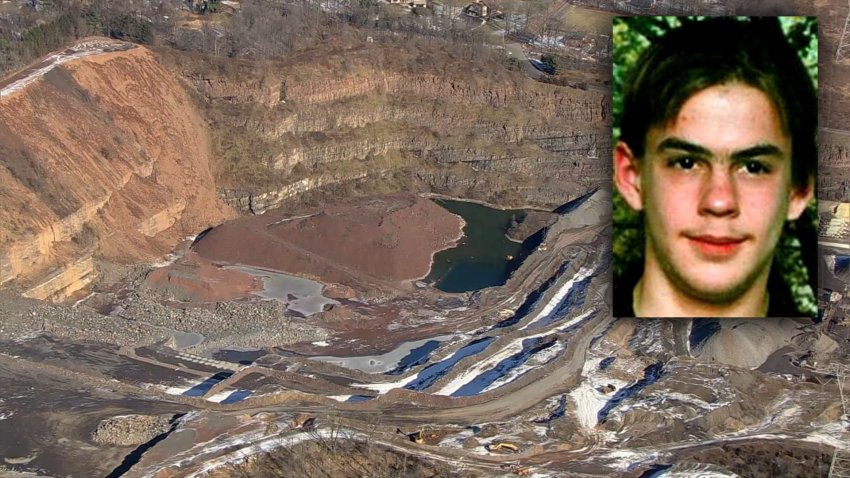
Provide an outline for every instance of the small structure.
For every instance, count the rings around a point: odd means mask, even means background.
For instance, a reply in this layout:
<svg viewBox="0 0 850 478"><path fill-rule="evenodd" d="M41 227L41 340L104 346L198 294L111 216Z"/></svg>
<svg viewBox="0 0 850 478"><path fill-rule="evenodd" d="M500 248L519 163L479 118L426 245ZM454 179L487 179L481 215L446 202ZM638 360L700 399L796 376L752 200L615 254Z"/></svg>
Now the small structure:
<svg viewBox="0 0 850 478"><path fill-rule="evenodd" d="M470 16L484 18L489 18L491 10L488 4L487 4L481 0L475 0L474 2L468 5L464 8L463 13Z"/></svg>
<svg viewBox="0 0 850 478"><path fill-rule="evenodd" d="M423 8L427 6L427 0L386 0L390 4L406 5L413 8L418 7L423 7Z"/></svg>

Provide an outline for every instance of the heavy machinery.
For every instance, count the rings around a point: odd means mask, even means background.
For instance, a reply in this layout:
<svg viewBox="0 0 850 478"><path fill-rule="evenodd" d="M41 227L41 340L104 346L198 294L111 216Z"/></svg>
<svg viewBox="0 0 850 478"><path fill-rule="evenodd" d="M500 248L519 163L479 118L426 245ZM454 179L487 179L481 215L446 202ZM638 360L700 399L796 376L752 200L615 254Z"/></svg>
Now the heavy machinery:
<svg viewBox="0 0 850 478"><path fill-rule="evenodd" d="M514 444L506 442L496 442L487 445L486 449L491 452L498 452L517 453L519 450L518 446Z"/></svg>

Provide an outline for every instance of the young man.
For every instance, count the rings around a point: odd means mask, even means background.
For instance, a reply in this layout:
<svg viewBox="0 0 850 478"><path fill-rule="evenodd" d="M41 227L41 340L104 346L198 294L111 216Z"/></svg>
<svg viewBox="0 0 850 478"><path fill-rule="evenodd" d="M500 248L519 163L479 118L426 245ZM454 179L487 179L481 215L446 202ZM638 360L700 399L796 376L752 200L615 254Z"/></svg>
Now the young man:
<svg viewBox="0 0 850 478"><path fill-rule="evenodd" d="M688 23L668 33L643 53L635 65L624 88L621 135L614 149L614 183L629 206L643 214L646 241L643 269L632 274L631 281L615 283L614 315L618 317L737 317L800 316L783 281L771 277L771 266L784 223L798 219L813 196L816 160L817 99L812 81L794 49L788 44L775 19L740 20L723 18Z"/></svg>

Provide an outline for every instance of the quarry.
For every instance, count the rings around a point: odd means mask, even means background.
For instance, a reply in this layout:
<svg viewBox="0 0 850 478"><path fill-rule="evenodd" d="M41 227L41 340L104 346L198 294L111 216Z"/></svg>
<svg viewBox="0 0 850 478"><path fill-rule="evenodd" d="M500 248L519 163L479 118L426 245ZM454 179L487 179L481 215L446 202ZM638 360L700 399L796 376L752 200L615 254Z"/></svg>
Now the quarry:
<svg viewBox="0 0 850 478"><path fill-rule="evenodd" d="M167 15L173 38L158 43L87 34L8 72L0 82L0 289L0 476L216 477L581 476L839 477L850 460L846 378L850 353L850 321L846 320L850 218L846 191L848 59L841 55L848 7L834 0L795 2L558 1L532 8L526 2L377 4L301 1L285 2L175 2L168 14L147 12L153 29ZM821 93L819 318L813 319L614 319L611 310L611 105L608 37L612 15L625 14L803 14L820 16ZM264 31L263 16L275 13L298 35L283 38ZM551 75L535 64L542 53L557 55L563 70ZM483 251L456 252L475 238L487 241ZM291 49L284 55L263 54L273 40ZM301 28L319 32L310 44ZM456 289L442 280L456 273ZM250 19L253 30L236 30Z"/></svg>

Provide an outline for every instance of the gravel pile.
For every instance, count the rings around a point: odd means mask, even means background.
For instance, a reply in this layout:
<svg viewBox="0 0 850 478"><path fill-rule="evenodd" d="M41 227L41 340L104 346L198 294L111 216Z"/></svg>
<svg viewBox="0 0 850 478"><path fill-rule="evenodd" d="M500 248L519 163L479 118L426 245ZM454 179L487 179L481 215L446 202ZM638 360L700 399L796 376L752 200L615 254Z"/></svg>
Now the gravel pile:
<svg viewBox="0 0 850 478"><path fill-rule="evenodd" d="M170 417L166 416L132 415L124 415L109 418L101 421L91 435L93 441L98 444L107 445L127 446L140 445L167 431L169 427Z"/></svg>
<svg viewBox="0 0 850 478"><path fill-rule="evenodd" d="M84 307L77 308L22 298L9 293L0 293L0 337L16 339L44 334L77 340L89 340L129 346L146 345L167 340L177 331L203 334L206 339L201 346L205 351L225 346L263 347L281 345L305 341L325 340L329 335L324 329L307 324L304 319L285 317L283 305L273 301L261 301L217 304L208 308L174 308L164 305L143 293L135 293L110 315L103 315Z"/></svg>
<svg viewBox="0 0 850 478"><path fill-rule="evenodd" d="M145 322L155 325L185 332L194 332L204 335L206 339L202 345L205 350L224 346L265 347L307 341L316 341L326 339L329 335L324 329L310 325L303 319L287 317L285 313L285 306L277 301L258 301L218 303L210 307L175 308L164 305L144 291L138 291L134 298L121 313L122 316L137 322Z"/></svg>
<svg viewBox="0 0 850 478"><path fill-rule="evenodd" d="M120 317L106 316L85 308L78 308L22 298L9 293L2 293L0 297L0 336L7 338L16 339L44 334L78 340L91 340L123 345L147 344L167 339L172 334L168 330L145 323L125 319Z"/></svg>

